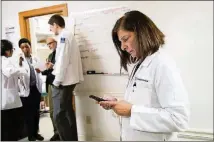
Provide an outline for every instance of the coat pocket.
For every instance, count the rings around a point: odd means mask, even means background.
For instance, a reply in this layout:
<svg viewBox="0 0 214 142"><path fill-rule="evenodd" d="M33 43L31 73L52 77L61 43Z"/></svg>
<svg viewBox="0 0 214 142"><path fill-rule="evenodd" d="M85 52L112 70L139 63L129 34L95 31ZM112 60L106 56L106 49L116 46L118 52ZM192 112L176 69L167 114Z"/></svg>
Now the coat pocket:
<svg viewBox="0 0 214 142"><path fill-rule="evenodd" d="M17 90L15 89L7 89L6 91L6 95L3 95L5 96L1 98L3 98L2 101L3 99L2 104L3 108L13 108L19 106L21 106L21 102L19 97L17 93Z"/></svg>
<svg viewBox="0 0 214 142"><path fill-rule="evenodd" d="M135 83L136 85L134 89L131 94L131 100L133 104L140 105L150 105L151 103L152 91L152 87L151 87L152 85L148 82L140 80L136 80Z"/></svg>
<svg viewBox="0 0 214 142"><path fill-rule="evenodd" d="M27 89L26 91L26 87L22 79L19 78L18 81L18 92L19 96L20 96L24 97L26 93Z"/></svg>

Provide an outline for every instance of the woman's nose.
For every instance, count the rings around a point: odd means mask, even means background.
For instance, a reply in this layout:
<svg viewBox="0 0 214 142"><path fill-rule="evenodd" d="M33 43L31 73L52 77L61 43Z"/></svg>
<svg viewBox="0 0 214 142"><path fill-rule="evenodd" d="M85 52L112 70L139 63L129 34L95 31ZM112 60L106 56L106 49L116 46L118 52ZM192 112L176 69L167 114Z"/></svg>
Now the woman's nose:
<svg viewBox="0 0 214 142"><path fill-rule="evenodd" d="M121 44L121 48L122 50L126 50L127 48L127 46L123 44Z"/></svg>

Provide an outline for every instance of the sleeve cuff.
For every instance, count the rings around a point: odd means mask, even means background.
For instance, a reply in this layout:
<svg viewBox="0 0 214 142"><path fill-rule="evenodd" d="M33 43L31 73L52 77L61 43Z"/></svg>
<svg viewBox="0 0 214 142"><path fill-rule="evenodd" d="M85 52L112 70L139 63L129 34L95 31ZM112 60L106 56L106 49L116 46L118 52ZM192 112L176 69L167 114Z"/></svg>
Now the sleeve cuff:
<svg viewBox="0 0 214 142"><path fill-rule="evenodd" d="M58 87L60 84L60 82L56 81L55 82L54 80L53 85Z"/></svg>
<svg viewBox="0 0 214 142"><path fill-rule="evenodd" d="M132 128L138 130L143 131L141 127L140 128L139 123L140 121L142 124L143 119L142 121L142 117L143 116L139 115L145 112L147 112L147 111L146 107L142 106L139 106L133 105L131 109L130 125Z"/></svg>

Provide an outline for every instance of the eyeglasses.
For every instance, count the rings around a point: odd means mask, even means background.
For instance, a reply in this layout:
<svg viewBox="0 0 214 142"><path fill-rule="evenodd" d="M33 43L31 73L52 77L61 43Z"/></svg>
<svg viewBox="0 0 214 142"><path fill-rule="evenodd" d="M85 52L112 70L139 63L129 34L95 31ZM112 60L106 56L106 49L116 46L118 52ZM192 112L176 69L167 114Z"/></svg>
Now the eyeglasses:
<svg viewBox="0 0 214 142"><path fill-rule="evenodd" d="M48 46L56 41L52 41L52 42L47 43L47 47Z"/></svg>

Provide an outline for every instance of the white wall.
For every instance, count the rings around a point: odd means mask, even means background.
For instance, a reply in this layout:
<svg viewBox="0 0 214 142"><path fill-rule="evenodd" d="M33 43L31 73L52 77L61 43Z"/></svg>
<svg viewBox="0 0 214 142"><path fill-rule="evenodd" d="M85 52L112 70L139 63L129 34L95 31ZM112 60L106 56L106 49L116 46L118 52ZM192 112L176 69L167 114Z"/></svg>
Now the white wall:
<svg viewBox="0 0 214 142"><path fill-rule="evenodd" d="M166 2L160 1L138 1L134 2L124 1L95 1L91 2L77 1L69 1L67 2L59 1L2 1L2 35L4 38L4 26L15 26L17 34L17 43L20 37L19 28L18 12L48 6L64 3L68 3L69 12L80 12L91 9L104 8L123 5L128 6L132 9L140 10L149 16L166 35L166 50L173 56L176 61L178 66L181 70L181 74L188 92L191 105L192 114L191 115L190 128L194 129L197 131L213 131L213 51L213 2L209 1L193 1L195 2L187 1ZM77 105L77 115L79 127L79 134L83 136L90 135L97 138L97 140L102 140L104 139L109 140L118 139L118 133L119 127L117 121L110 113L106 113L90 101L88 101L87 95L90 95L86 93L85 95L76 97ZM105 85L112 84L112 77L106 77L106 82L96 83L96 85ZM119 84L114 87L119 89L113 89L113 91L123 92L125 83ZM92 120L92 124L85 124L85 116L91 116ZM114 129L106 129L101 126L101 121L104 121L105 126L112 126ZM111 133L115 129L115 134Z"/></svg>

